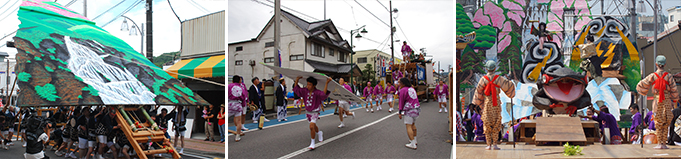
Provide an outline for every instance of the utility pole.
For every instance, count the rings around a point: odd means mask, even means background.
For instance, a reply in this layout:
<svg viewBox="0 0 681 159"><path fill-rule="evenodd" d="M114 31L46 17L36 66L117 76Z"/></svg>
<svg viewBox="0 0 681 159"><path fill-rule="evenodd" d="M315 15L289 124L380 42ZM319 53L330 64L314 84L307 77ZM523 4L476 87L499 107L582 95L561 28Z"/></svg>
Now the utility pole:
<svg viewBox="0 0 681 159"><path fill-rule="evenodd" d="M637 38L636 27L636 18L637 14L635 9L636 7L636 0L631 0L631 5L632 3L630 10L630 22L631 20L630 29L630 33L631 33L630 37L627 38L635 42Z"/></svg>
<svg viewBox="0 0 681 159"><path fill-rule="evenodd" d="M324 19L322 20L326 20L326 0L324 0ZM275 3L275 5L276 5L276 4Z"/></svg>
<svg viewBox="0 0 681 159"><path fill-rule="evenodd" d="M147 50L147 57L149 61L153 63L153 37L152 16L152 6L153 0L146 0L146 18L147 24L146 28Z"/></svg>
<svg viewBox="0 0 681 159"><path fill-rule="evenodd" d="M393 37L395 29L393 26L393 17L392 4L391 2L393 1L389 1L389 3L390 11L389 9L390 15L390 34L391 40L390 44L391 52L391 64L396 64L394 56L394 41ZM393 76L392 69L391 71L391 77ZM389 79L393 79L395 78L391 78ZM390 82L395 82L393 81L392 81Z"/></svg>
<svg viewBox="0 0 681 159"><path fill-rule="evenodd" d="M84 9L83 7L84 11L84 17L87 17L87 0L83 0L84 2Z"/></svg>
<svg viewBox="0 0 681 159"><path fill-rule="evenodd" d="M653 48L654 48L653 52L654 52L653 58L654 60L657 56L657 50L658 32L658 0L654 0L654 4L653 8L654 14L654 23L652 24L656 24L654 26L654 37Z"/></svg>
<svg viewBox="0 0 681 159"><path fill-rule="evenodd" d="M280 9L280 0L275 0L275 5L274 10L275 8L274 23L274 45L275 51L274 49L275 66L277 66L281 67L280 59L279 55L280 45L280 26L281 28L280 18L281 14ZM278 78L280 76L275 70L275 76ZM278 83L278 80L275 80L275 83Z"/></svg>

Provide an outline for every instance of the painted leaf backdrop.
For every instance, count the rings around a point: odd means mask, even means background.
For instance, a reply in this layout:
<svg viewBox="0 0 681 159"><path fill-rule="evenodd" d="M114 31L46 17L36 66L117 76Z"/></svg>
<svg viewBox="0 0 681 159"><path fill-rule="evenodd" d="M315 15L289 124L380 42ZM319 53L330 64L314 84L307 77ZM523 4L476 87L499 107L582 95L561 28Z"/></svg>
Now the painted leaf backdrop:
<svg viewBox="0 0 681 159"><path fill-rule="evenodd" d="M18 53L16 71L18 75L17 85L20 89L17 106L64 106L87 105L179 105L192 106L209 104L205 100L152 63L122 40L110 34L86 18L56 3L39 0L30 0L22 2L18 15L20 22L19 29L14 39Z"/></svg>

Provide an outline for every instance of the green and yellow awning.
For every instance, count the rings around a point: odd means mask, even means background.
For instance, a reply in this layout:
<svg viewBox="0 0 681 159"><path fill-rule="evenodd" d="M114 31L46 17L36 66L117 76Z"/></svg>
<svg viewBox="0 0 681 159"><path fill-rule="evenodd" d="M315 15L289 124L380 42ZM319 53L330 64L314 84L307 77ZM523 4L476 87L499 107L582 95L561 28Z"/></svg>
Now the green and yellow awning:
<svg viewBox="0 0 681 159"><path fill-rule="evenodd" d="M182 60L169 68L168 67L167 72L172 76L177 79L188 78L184 76L179 76L178 73L180 74L198 78L223 77L225 76L225 55L218 55L214 56Z"/></svg>

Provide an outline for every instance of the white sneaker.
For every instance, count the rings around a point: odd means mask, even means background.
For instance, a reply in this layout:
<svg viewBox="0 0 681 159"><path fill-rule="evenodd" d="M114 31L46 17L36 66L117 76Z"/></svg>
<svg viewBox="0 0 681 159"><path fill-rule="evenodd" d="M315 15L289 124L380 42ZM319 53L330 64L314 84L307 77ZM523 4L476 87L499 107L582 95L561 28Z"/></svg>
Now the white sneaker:
<svg viewBox="0 0 681 159"><path fill-rule="evenodd" d="M315 142L313 138L311 141L310 147L309 145L308 149L313 150L315 149Z"/></svg>
<svg viewBox="0 0 681 159"><path fill-rule="evenodd" d="M254 120L253 123L258 123L258 121L256 120Z"/></svg>
<svg viewBox="0 0 681 159"><path fill-rule="evenodd" d="M241 138L240 139L240 134L237 134L235 138L235 142L239 142Z"/></svg>
<svg viewBox="0 0 681 159"><path fill-rule="evenodd" d="M439 113L443 112L442 111L442 108L440 108L438 112Z"/></svg>
<svg viewBox="0 0 681 159"><path fill-rule="evenodd" d="M389 112L392 112L393 110L393 108L389 108Z"/></svg>
<svg viewBox="0 0 681 159"><path fill-rule="evenodd" d="M355 113L354 112L350 112L352 113L352 118L355 119Z"/></svg>
<svg viewBox="0 0 681 159"><path fill-rule="evenodd" d="M343 114L343 118L347 118L347 115L345 114Z"/></svg>
<svg viewBox="0 0 681 159"><path fill-rule="evenodd" d="M369 109L366 109L366 112L369 112Z"/></svg>
<svg viewBox="0 0 681 159"><path fill-rule="evenodd" d="M76 159L79 158L72 152L70 153L69 153L68 157Z"/></svg>
<svg viewBox="0 0 681 159"><path fill-rule="evenodd" d="M323 140L323 132L321 131L320 130L317 134L317 136L319 140L319 142L322 142Z"/></svg>
<svg viewBox="0 0 681 159"><path fill-rule="evenodd" d="M415 145L418 145L417 139L418 138L414 137L414 141Z"/></svg>
<svg viewBox="0 0 681 159"><path fill-rule="evenodd" d="M374 111L375 110L371 109L371 113L374 113Z"/></svg>
<svg viewBox="0 0 681 159"><path fill-rule="evenodd" d="M271 121L266 118L264 118L265 123L266 122L268 122Z"/></svg>
<svg viewBox="0 0 681 159"><path fill-rule="evenodd" d="M448 112L445 106L444 112Z"/></svg>
<svg viewBox="0 0 681 159"><path fill-rule="evenodd" d="M98 155L95 155L95 159L103 159L101 155L100 154L96 154Z"/></svg>
<svg viewBox="0 0 681 159"><path fill-rule="evenodd" d="M417 148L413 140L410 140L410 143L404 145L407 146L405 147L416 150Z"/></svg>
<svg viewBox="0 0 681 159"><path fill-rule="evenodd" d="M23 147L25 148L27 146L27 142L24 142L22 146Z"/></svg>
<svg viewBox="0 0 681 159"><path fill-rule="evenodd" d="M183 149L182 147L178 153L180 154L183 154L184 147Z"/></svg>
<svg viewBox="0 0 681 159"><path fill-rule="evenodd" d="M342 123L338 126L338 128L342 128L346 126Z"/></svg>
<svg viewBox="0 0 681 159"><path fill-rule="evenodd" d="M250 130L246 128L242 126L242 131L247 131Z"/></svg>

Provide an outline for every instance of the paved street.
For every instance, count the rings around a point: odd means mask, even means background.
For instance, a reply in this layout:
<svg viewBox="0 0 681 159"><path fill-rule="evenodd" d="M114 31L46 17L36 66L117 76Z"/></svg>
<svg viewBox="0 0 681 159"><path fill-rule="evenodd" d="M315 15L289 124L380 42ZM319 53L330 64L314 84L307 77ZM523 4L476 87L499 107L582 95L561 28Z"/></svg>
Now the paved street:
<svg viewBox="0 0 681 159"><path fill-rule="evenodd" d="M224 158L224 149L224 145L220 145L220 143L214 142L206 142L201 140L193 139L185 139L185 145L189 148L185 148L184 152L183 159L215 159ZM0 159L6 159L24 158L25 148L21 147L21 141L14 141L15 146L11 146L9 150L0 149ZM55 152L46 149L44 152L48 157L56 159L60 159L65 157L56 157ZM172 156L169 154L162 154L163 157L155 157L158 158L165 158L172 159ZM218 147L223 150L217 151L210 150L211 147ZM112 158L111 154L107 154L103 157ZM203 149L197 147L208 147Z"/></svg>
<svg viewBox="0 0 681 159"><path fill-rule="evenodd" d="M310 151L306 150L310 142L309 124L303 115L289 115L288 122L279 122L270 117L271 121L265 123L264 130L257 130L257 125L248 120L246 126L252 131L246 131L240 142L234 142L234 135L228 135L228 158L450 158L452 151L452 144L444 142L453 138L447 133L448 126L447 113L438 113L438 104L432 101L428 103L421 103L422 111L416 122L417 130L418 150L407 149L404 145L409 142L403 120L398 119L397 113L388 113L388 105L384 102L382 111L369 112L355 105L351 109L358 114L355 120L348 116L344 121L346 127L338 129L339 121L338 116L332 114L336 104L326 108L321 118L317 123L320 131L323 131L324 142L317 142L317 149ZM297 109L289 109L289 113L295 111L297 114ZM234 129L234 125L230 122L230 129Z"/></svg>

